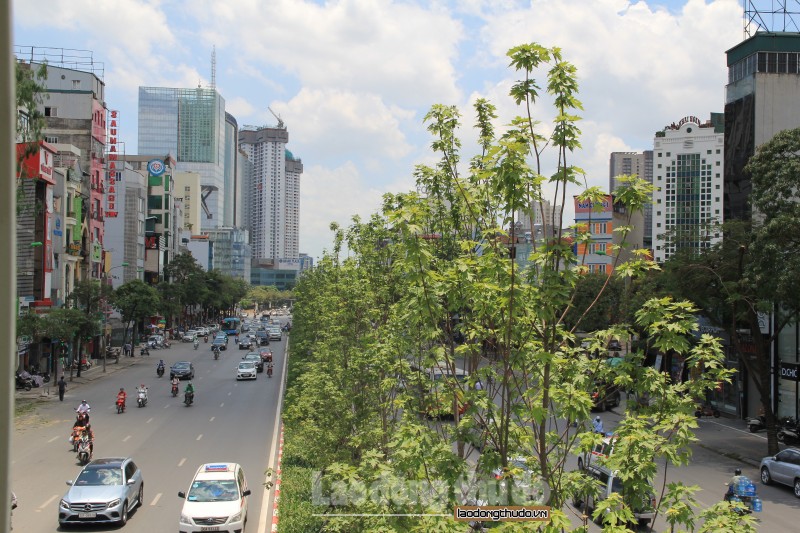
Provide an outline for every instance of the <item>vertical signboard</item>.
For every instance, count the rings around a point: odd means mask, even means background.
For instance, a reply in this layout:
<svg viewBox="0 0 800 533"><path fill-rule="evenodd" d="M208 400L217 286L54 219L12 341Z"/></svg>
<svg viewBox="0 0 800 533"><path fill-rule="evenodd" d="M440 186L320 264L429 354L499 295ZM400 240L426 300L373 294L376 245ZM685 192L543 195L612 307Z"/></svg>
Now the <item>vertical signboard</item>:
<svg viewBox="0 0 800 533"><path fill-rule="evenodd" d="M106 201L107 203L105 216L109 218L117 218L118 214L117 197L116 190L118 183L119 177L124 166L124 155L121 150L122 146L118 134L119 114L119 110L109 110L107 145L107 174Z"/></svg>

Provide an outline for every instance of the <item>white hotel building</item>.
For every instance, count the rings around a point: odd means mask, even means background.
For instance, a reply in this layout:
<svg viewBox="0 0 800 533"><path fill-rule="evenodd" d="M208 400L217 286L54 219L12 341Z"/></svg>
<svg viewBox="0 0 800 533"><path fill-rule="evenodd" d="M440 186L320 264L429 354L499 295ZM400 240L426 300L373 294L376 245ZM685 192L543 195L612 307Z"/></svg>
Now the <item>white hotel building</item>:
<svg viewBox="0 0 800 533"><path fill-rule="evenodd" d="M700 250L720 241L722 236L719 226L723 217L723 168L724 146L724 119L722 113L712 113L709 121L701 122L697 117L687 117L655 134L653 160L653 221L652 236L654 259L658 262L664 262L680 249L689 248Z"/></svg>

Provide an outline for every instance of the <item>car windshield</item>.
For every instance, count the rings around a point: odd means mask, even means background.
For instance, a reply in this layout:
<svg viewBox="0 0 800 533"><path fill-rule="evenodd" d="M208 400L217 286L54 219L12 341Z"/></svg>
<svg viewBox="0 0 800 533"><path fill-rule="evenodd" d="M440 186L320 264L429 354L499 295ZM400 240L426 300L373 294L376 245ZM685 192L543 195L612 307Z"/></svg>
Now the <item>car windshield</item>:
<svg viewBox="0 0 800 533"><path fill-rule="evenodd" d="M172 368L175 369L188 369L189 367L189 363L183 362L177 362L179 363L175 363Z"/></svg>
<svg viewBox="0 0 800 533"><path fill-rule="evenodd" d="M187 501L198 502L234 501L240 498L235 480L195 480L187 496Z"/></svg>
<svg viewBox="0 0 800 533"><path fill-rule="evenodd" d="M105 466L97 468L87 468L83 470L75 481L74 486L92 486L115 485L122 485L122 471L118 468L110 468Z"/></svg>
<svg viewBox="0 0 800 533"><path fill-rule="evenodd" d="M254 367L254 363L252 362L243 362L239 363L239 368L242 369L250 369Z"/></svg>

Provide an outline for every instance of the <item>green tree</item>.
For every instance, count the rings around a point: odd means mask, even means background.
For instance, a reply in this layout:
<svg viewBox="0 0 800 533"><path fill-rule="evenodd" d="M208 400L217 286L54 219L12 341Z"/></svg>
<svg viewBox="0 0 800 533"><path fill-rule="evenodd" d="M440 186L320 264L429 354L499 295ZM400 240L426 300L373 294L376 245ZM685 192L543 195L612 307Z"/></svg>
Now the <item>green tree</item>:
<svg viewBox="0 0 800 533"><path fill-rule="evenodd" d="M696 423L693 400L729 378L717 340L706 336L694 344L695 306L668 298L649 298L633 315L633 323L608 324L589 339L596 347L604 347L611 337L627 338L633 330L643 331L651 348L685 356L692 378L680 383L644 364L644 352L631 352L621 364L613 366L577 347L575 333L609 287L647 274L657 267L639 251L623 262L619 254L631 228L621 228L622 246L611 251L616 269L602 281L595 299L576 296L587 269L572 249L595 241L588 231L570 233L560 220L550 220L552 239L537 243L524 268L516 262L517 212L532 217L531 206L549 195L553 202L564 205L568 188L581 187L582 170L571 164L572 153L580 148L576 69L557 50L533 44L511 48L508 59L521 78L510 90L522 113L498 135L493 125L495 106L482 99L474 104L479 154L461 165L460 115L456 107L435 105L425 118L438 161L415 169L416 190L385 197L382 211L365 223L356 217L346 230L332 224L334 244L314 271L303 276L295 290L292 360L287 393L285 461L292 467L320 470L320 487L372 496L338 501L336 506L316 508L319 513L378 514L372 517L325 516L317 529L329 531L458 531L464 528L446 517L409 518L409 514L450 512L460 497L490 498L474 483L499 468L506 475L520 474L509 458L522 456L550 489L543 502L553 506L553 522L544 529L555 531L574 527L562 508L569 498L583 499L595 485L585 473L566 471L567 459L577 451L588 452L600 439L588 425L595 383L608 382L651 398L650 404L626 413L615 430L620 439L608 466L620 471L626 500L616 499L594 513L612 531L632 518L629 502L642 501L661 465L687 463ZM693 526L694 489L671 483L660 496L658 506L677 526ZM641 211L647 200L648 184L631 176L615 194L629 212ZM554 104L552 124L544 129L532 115L542 84ZM729 506L705 511L720 529L740 522ZM431 401L451 410L452 424L421 416ZM379 497L410 481L421 492L406 499ZM595 187L578 193L580 201L601 205L607 194ZM464 364L471 372L467 381L450 377ZM426 374L431 367L444 371L435 386ZM470 446L482 447L477 463L467 460ZM579 306L577 318L567 322L571 308ZM546 82L535 80L545 70Z"/></svg>
<svg viewBox="0 0 800 533"><path fill-rule="evenodd" d="M139 323L157 313L161 302L158 291L151 286L138 279L134 279L118 287L110 296L110 303L121 315L125 326L123 338L123 343L127 343L129 330L132 324ZM131 342L135 343L135 337Z"/></svg>
<svg viewBox="0 0 800 533"><path fill-rule="evenodd" d="M80 309L84 315L84 319L75 325L78 337L76 356L79 363L83 352L85 343L101 334L101 325L103 321L103 313L104 303L108 301L113 291L111 286L96 280L89 279L76 282L74 287L68 298L75 308ZM77 364L77 376L81 376L81 366ZM87 358L91 357L87 353Z"/></svg>
<svg viewBox="0 0 800 533"><path fill-rule="evenodd" d="M79 335L86 327L84 324L87 320L86 314L79 309L67 308L58 308L52 310L42 318L42 329L43 335L52 340L58 339L60 343L59 347L62 348L62 356L67 354L63 354L63 349L74 350L79 340ZM59 369L57 365L54 369L54 378L64 371L63 367ZM70 378L72 378L72 371L70 368Z"/></svg>

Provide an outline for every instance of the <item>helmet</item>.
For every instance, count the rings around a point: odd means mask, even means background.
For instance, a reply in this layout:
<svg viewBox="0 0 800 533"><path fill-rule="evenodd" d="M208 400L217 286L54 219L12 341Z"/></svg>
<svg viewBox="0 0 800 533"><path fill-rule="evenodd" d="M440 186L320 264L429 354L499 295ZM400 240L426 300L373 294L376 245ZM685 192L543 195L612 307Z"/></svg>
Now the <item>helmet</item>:
<svg viewBox="0 0 800 533"><path fill-rule="evenodd" d="M738 475L737 476L742 474L742 472L740 468L736 468L734 474L734 475Z"/></svg>
<svg viewBox="0 0 800 533"><path fill-rule="evenodd" d="M597 422L601 421L601 419L599 415L597 417L596 415L595 421L599 421Z"/></svg>
<svg viewBox="0 0 800 533"><path fill-rule="evenodd" d="M124 388L122 386L120 389L120 392L124 392Z"/></svg>

